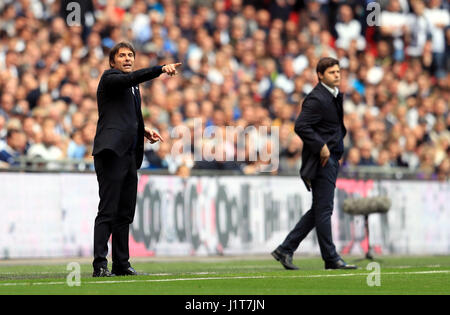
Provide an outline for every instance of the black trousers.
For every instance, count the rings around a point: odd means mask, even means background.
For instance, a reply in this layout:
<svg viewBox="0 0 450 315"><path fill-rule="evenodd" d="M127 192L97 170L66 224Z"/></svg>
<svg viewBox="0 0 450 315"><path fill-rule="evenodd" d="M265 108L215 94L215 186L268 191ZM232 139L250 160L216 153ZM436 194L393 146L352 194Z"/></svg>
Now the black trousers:
<svg viewBox="0 0 450 315"><path fill-rule="evenodd" d="M334 194L339 166L338 160L331 156L324 168L320 166L316 178L311 182L313 199L311 209L306 213L302 217L293 229L289 233L284 241L279 247L281 251L292 255L297 249L303 239L308 235L311 230L315 227L320 248L322 259L327 262L336 262L340 257L337 253L332 239L331 220L334 202Z"/></svg>
<svg viewBox="0 0 450 315"><path fill-rule="evenodd" d="M93 265L94 269L107 266L108 241L112 234L112 269L121 270L129 267L129 226L133 221L136 206L137 184L137 172L136 161L134 152L128 152L124 156L120 157L110 150L105 150L94 157L94 162L99 188L99 193L100 199L97 216L95 220L94 233L94 258Z"/></svg>

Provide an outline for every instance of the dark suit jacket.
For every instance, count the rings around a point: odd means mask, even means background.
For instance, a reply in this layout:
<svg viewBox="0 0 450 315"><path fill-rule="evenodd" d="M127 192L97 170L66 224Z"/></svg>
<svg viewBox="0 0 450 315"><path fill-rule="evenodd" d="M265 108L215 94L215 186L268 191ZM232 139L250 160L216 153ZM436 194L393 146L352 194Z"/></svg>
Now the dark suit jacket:
<svg viewBox="0 0 450 315"><path fill-rule="evenodd" d="M300 171L300 175L309 190L311 189L310 184L311 180L315 178L318 167L320 167L320 151L326 143L331 153L335 158L340 159L343 153L343 139L346 133L346 129L343 123L343 96L340 92L336 98L320 83L319 83L304 100L301 112L296 121L295 126L295 132L303 140L302 163Z"/></svg>
<svg viewBox="0 0 450 315"><path fill-rule="evenodd" d="M115 69L106 70L103 74L98 85L97 96L98 109L99 117L97 125L96 135L94 141L93 155L97 155L105 149L109 149L113 151L119 156L123 156L126 152L132 148L133 144L137 139L135 150L136 154L136 164L138 169L141 166L143 157L144 137L144 124L142 114L140 107L141 102L139 88L136 92L138 105L135 102L135 97L132 91L132 87L136 86L140 83L150 80L159 76L162 72L162 66L155 66L157 67L145 68L129 73L125 73Z"/></svg>

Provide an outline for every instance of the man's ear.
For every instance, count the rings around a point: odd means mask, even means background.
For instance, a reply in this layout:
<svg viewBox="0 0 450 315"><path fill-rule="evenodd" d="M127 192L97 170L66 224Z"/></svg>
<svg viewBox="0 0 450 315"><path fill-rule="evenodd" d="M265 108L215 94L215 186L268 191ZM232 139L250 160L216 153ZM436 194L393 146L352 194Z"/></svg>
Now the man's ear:
<svg viewBox="0 0 450 315"><path fill-rule="evenodd" d="M113 61L110 61L109 65L110 63L110 68L114 68L115 64L115 63L114 59Z"/></svg>
<svg viewBox="0 0 450 315"><path fill-rule="evenodd" d="M321 80L322 80L324 76L324 74L319 72L317 73L320 81Z"/></svg>

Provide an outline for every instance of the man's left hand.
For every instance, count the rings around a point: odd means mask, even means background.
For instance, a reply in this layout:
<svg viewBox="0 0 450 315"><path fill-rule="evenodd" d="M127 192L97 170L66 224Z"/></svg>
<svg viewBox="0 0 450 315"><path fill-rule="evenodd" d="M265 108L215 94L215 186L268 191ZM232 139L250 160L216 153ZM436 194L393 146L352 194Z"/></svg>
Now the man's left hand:
<svg viewBox="0 0 450 315"><path fill-rule="evenodd" d="M144 130L144 135L149 141L152 144L157 142L160 141L164 142L163 138L155 131L147 127L145 127Z"/></svg>
<svg viewBox="0 0 450 315"><path fill-rule="evenodd" d="M167 75L173 76L177 74L177 68L181 66L183 64L181 63L175 63L173 64L168 64L163 66L162 69L163 72L169 74Z"/></svg>

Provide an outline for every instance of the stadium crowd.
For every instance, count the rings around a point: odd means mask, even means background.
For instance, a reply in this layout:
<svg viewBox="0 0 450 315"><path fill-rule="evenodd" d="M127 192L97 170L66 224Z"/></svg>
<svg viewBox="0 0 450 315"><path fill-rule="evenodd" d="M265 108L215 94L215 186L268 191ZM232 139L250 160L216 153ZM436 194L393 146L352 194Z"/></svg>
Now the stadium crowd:
<svg viewBox="0 0 450 315"><path fill-rule="evenodd" d="M125 40L133 43L137 50L135 69L178 61L183 63L181 76L165 76L141 85L145 124L158 130L166 141L155 145L147 144L143 168L153 169L166 168L172 173L187 175L191 169L227 169L249 174L260 172L267 161L261 158L251 159L252 150L279 154L279 167L271 173L299 172L302 142L292 129L303 99L317 83L315 64L323 56L335 57L340 61L342 80L340 91L345 94L344 119L347 130L343 168L352 166L405 167L415 171L420 178L448 180L450 176L450 118L448 106L450 98L450 19L448 2L439 0L399 0L381 1L380 15L370 15L369 1L311 0L160 0L13 0L0 1L0 163L3 168L18 165L18 157L39 157L47 160L70 159L90 159L97 121L96 90L102 72L108 68L108 51L116 43ZM245 142L242 146L236 135L230 138L224 136L227 126L241 127L245 132ZM273 138L259 131L268 129L278 126L279 150L275 151ZM244 161L211 160L211 155L236 157L240 152L245 156ZM73 2L80 3L82 25L74 24L74 11ZM206 132L211 125L223 131L223 141ZM203 157L199 160L194 158L195 145L200 146ZM200 121L202 138L192 132ZM187 140L179 130L192 130Z"/></svg>

